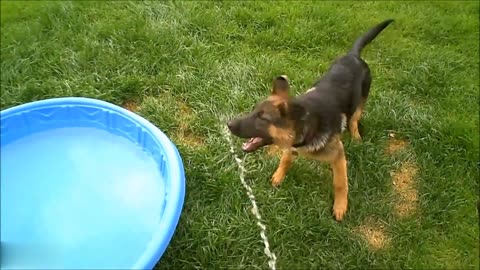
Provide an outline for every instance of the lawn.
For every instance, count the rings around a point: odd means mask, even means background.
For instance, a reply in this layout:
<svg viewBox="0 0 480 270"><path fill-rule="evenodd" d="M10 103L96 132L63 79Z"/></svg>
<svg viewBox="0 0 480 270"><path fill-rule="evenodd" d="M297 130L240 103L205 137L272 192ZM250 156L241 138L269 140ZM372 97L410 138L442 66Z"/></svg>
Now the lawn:
<svg viewBox="0 0 480 270"><path fill-rule="evenodd" d="M222 130L226 118L251 109L254 103L267 95L273 76L288 74L295 94L304 92L336 57L346 52L358 36L387 17L397 20L363 51L363 56L372 69L373 83L363 120L364 140L361 144L353 143L345 136L350 182L349 210L343 223L336 223L331 215L332 199L331 172L325 164L298 159L280 188L273 189L268 180L278 164L278 156L267 149L248 155L238 152L246 168L246 182L252 186L279 269L479 269L479 222L477 210L479 182L479 7L478 1L466 2L229 2L11 2L1 1L1 110L30 101L54 97L79 96L98 98L126 107L151 121L173 139L183 157L187 179L187 191L183 213L172 241L157 269L268 269L268 262L250 202L239 179L239 170ZM240 150L240 140L234 139L235 147Z"/></svg>

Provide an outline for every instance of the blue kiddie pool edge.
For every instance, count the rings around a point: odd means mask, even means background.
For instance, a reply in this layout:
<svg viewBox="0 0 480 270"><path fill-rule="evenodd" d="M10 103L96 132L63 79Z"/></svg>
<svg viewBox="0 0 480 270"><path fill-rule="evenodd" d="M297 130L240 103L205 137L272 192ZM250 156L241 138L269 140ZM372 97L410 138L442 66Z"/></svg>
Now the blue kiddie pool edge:
<svg viewBox="0 0 480 270"><path fill-rule="evenodd" d="M182 210L185 197L185 174L182 159L177 148L167 136L155 126L142 117L125 109L111 103L95 99L80 97L61 97L31 102L6 109L0 112L0 118L2 119L7 116L42 107L57 106L73 106L77 105L90 106L101 108L123 115L143 128L148 132L151 137L165 152L168 175L169 187L166 191L166 202L164 211L158 229L153 233L152 237L143 254L134 265L132 269L153 269L164 253L170 242L173 236L179 221Z"/></svg>

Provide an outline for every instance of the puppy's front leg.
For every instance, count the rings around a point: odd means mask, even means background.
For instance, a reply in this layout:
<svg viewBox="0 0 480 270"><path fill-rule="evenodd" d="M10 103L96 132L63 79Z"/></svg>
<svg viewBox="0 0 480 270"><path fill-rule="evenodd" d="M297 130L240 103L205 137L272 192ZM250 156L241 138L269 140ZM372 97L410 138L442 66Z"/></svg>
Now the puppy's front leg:
<svg viewBox="0 0 480 270"><path fill-rule="evenodd" d="M293 152L289 149L287 150L283 150L279 165L272 177L271 180L273 186L278 186L283 180L293 161L294 157Z"/></svg>
<svg viewBox="0 0 480 270"><path fill-rule="evenodd" d="M333 172L334 200L333 213L337 221L341 221L346 213L348 201L348 186L347 167L347 163L343 149L343 144L340 142L338 153L335 157L331 162L331 165Z"/></svg>

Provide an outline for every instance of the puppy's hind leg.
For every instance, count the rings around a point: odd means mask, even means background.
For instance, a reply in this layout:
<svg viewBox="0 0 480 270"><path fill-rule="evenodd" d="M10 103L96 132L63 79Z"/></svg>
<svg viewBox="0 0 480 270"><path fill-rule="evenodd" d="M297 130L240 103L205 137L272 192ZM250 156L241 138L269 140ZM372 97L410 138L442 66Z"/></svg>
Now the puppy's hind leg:
<svg viewBox="0 0 480 270"><path fill-rule="evenodd" d="M358 126L362 115L364 105L366 100L362 99L360 103L357 107L350 119L348 124L349 130L350 133L354 140L359 141L361 140L361 135L360 135Z"/></svg>
<svg viewBox="0 0 480 270"><path fill-rule="evenodd" d="M369 93L371 84L371 76L369 71L368 71L361 85L361 96L359 104L355 109L349 122L349 130L354 140L358 141L361 140L361 135L359 129L359 122L361 118Z"/></svg>

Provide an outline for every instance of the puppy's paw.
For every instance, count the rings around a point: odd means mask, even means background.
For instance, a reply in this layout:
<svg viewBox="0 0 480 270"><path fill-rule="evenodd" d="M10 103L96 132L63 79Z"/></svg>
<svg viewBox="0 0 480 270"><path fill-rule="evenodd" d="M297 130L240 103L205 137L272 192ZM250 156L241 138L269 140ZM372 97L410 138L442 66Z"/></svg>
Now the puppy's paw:
<svg viewBox="0 0 480 270"><path fill-rule="evenodd" d="M335 218L336 221L342 221L344 217L347 210L347 202L345 201L341 202L335 201L333 209L333 214Z"/></svg>
<svg viewBox="0 0 480 270"><path fill-rule="evenodd" d="M285 177L285 173L277 170L273 175L271 178L271 180L272 186L277 187L280 185L284 178Z"/></svg>
<svg viewBox="0 0 480 270"><path fill-rule="evenodd" d="M362 140L362 138L358 132L356 134L355 132L352 136L352 141L357 142L355 143L360 143Z"/></svg>

